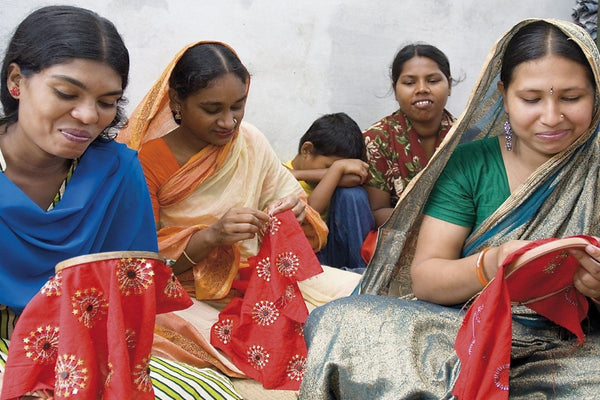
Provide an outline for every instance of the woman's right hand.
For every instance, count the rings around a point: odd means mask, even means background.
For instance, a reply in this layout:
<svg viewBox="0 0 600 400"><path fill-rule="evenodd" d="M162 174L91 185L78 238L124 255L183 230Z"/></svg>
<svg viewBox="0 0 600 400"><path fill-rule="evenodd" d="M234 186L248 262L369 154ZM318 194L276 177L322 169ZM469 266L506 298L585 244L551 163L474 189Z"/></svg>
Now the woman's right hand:
<svg viewBox="0 0 600 400"><path fill-rule="evenodd" d="M233 244L240 241L254 238L257 233L261 231L269 220L269 216L265 213L261 211L249 208L233 208L228 211L216 222L209 226L206 230L210 244L215 248L220 246Z"/></svg>

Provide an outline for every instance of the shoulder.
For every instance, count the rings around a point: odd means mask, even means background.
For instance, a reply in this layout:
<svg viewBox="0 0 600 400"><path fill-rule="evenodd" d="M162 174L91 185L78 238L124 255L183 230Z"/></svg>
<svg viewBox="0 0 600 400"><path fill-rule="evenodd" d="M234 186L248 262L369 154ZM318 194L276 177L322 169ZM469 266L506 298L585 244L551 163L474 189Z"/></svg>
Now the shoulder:
<svg viewBox="0 0 600 400"><path fill-rule="evenodd" d="M493 153L499 151L498 144L498 137L490 137L487 138L459 144L454 151L452 157L454 158L481 159L481 155Z"/></svg>
<svg viewBox="0 0 600 400"><path fill-rule="evenodd" d="M392 129L397 130L399 126L401 127L405 125L404 122L404 115L401 110L398 110L393 113L381 119L372 125L363 132L363 136L368 137L372 137L379 136L382 134L386 134L387 137Z"/></svg>
<svg viewBox="0 0 600 400"><path fill-rule="evenodd" d="M85 153L87 158L91 159L106 158L116 159L122 162L125 162L133 160L137 158L137 151L128 148L125 144L112 141L108 142L93 142L88 148Z"/></svg>
<svg viewBox="0 0 600 400"><path fill-rule="evenodd" d="M243 120L240 125L239 132L239 139L250 143L254 143L267 144L268 146L268 141L264 134L260 131L257 127L250 123Z"/></svg>

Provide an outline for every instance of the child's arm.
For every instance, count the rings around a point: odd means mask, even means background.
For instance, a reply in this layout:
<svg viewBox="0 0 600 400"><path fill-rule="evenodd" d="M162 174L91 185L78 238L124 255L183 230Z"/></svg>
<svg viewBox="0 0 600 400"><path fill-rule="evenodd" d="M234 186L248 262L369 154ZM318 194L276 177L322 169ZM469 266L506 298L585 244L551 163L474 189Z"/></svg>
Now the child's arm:
<svg viewBox="0 0 600 400"><path fill-rule="evenodd" d="M328 206L334 191L340 184L342 180L352 179L357 183L347 186L355 186L363 183L367 176L368 170L368 164L358 159L344 159L336 161L328 168L311 194L308 199L308 204L319 213L322 213ZM322 171L320 170L312 170L315 171Z"/></svg>
<svg viewBox="0 0 600 400"><path fill-rule="evenodd" d="M301 170L297 169L290 169L290 171L294 177L298 180L308 182L320 182L328 171L328 169L305 169Z"/></svg>

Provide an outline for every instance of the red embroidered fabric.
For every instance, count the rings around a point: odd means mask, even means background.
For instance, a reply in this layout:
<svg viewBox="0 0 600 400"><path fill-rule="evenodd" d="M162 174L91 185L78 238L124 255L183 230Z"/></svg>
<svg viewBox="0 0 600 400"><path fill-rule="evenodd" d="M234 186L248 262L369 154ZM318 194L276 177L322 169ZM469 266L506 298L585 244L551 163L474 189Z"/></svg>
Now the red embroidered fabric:
<svg viewBox="0 0 600 400"><path fill-rule="evenodd" d="M96 254L69 259L57 265L55 274L25 308L14 330L7 360L1 399L16 399L26 393L46 389L53 390L55 399L155 399L148 368L156 314L189 307L193 302L157 253L128 251Z"/></svg>
<svg viewBox="0 0 600 400"><path fill-rule="evenodd" d="M298 390L305 371L307 351L302 332L303 325L308 315L308 311L297 283L323 271L314 253L292 211L288 210L271 218L258 254L249 259L250 278L243 298L234 298L220 314L218 322L211 329L211 343L231 357L234 364L250 377L261 382L266 389L279 389Z"/></svg>
<svg viewBox="0 0 600 400"><path fill-rule="evenodd" d="M495 277L481 293L470 307L459 330L455 343L455 348L461 363L461 370L452 394L462 400L492 400L509 399L509 378L512 329L511 303L524 305L575 334L581 343L585 337L580 324L588 312L588 300L573 287L573 275L580 262L568 253L568 249L583 248L588 244L598 245L597 240L592 236L581 235L562 239L553 238L538 240L530 243L508 256L499 269Z"/></svg>

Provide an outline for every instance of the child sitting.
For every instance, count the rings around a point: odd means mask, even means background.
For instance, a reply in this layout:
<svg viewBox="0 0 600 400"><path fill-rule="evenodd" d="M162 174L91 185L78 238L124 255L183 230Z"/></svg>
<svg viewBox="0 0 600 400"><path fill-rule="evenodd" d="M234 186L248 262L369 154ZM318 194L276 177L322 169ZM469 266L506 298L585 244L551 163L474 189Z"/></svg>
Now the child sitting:
<svg viewBox="0 0 600 400"><path fill-rule="evenodd" d="M308 197L308 204L320 213L330 229L327 245L317 255L321 263L361 273L366 266L360 255L360 248L368 231L374 227L374 221L365 191L362 187L368 172L368 164L363 161L364 144L361 130L354 120L344 113L326 114L315 121L300 140L298 152L294 159L284 164L304 188Z"/></svg>

